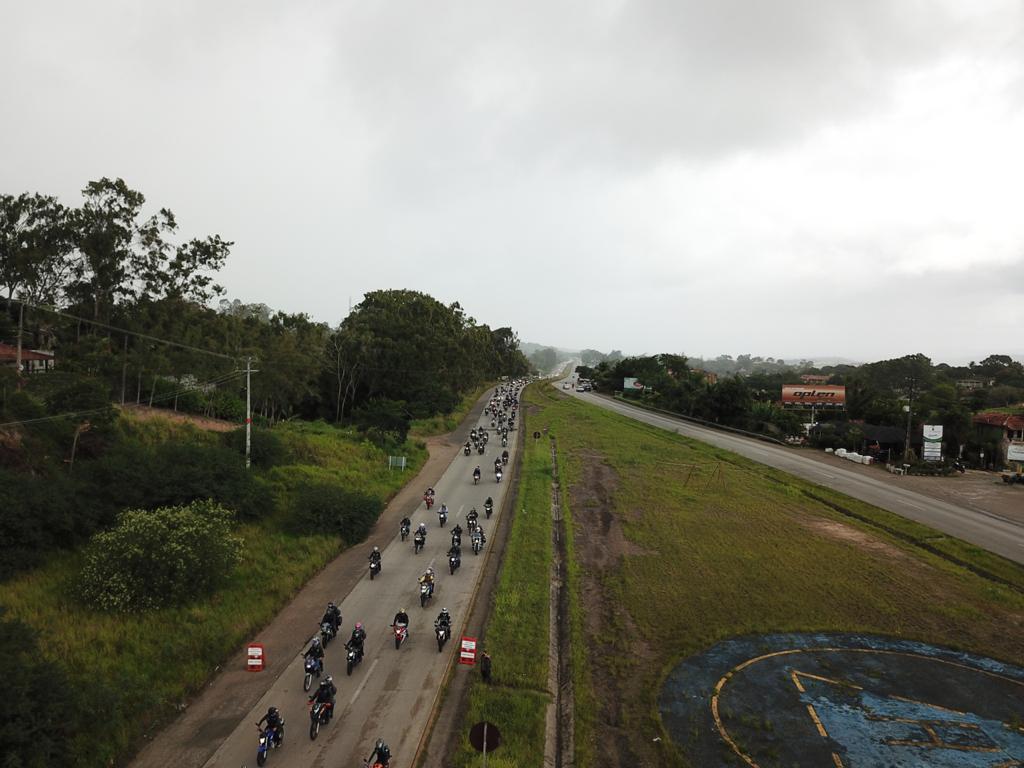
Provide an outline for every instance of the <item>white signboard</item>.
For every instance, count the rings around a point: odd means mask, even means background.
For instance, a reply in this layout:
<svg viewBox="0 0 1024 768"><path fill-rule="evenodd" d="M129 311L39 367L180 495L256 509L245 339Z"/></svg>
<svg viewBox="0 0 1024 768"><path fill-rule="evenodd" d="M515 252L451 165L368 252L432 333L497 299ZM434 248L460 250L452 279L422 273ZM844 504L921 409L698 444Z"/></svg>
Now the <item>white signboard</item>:
<svg viewBox="0 0 1024 768"><path fill-rule="evenodd" d="M922 458L927 461L940 461L942 457L942 447L943 425L923 425L923 454Z"/></svg>
<svg viewBox="0 0 1024 768"><path fill-rule="evenodd" d="M1008 461L1024 463L1024 441L1011 441L1008 447L1007 454Z"/></svg>
<svg viewBox="0 0 1024 768"><path fill-rule="evenodd" d="M637 378L631 377L624 378L623 391L644 391L644 386Z"/></svg>

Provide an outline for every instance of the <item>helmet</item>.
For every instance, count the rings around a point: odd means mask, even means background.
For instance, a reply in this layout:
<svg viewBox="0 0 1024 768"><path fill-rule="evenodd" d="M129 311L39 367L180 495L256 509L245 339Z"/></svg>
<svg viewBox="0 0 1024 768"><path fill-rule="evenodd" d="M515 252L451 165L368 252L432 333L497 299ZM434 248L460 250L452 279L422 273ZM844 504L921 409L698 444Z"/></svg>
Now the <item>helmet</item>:
<svg viewBox="0 0 1024 768"><path fill-rule="evenodd" d="M361 622L356 622L355 627L356 630L361 630L363 625L362 624Z"/></svg>
<svg viewBox="0 0 1024 768"><path fill-rule="evenodd" d="M441 614L448 615L449 613L448 609L445 607L441 609Z"/></svg>
<svg viewBox="0 0 1024 768"><path fill-rule="evenodd" d="M320 637L318 636L317 636L312 639L312 641L311 645L314 647L319 647L321 643Z"/></svg>
<svg viewBox="0 0 1024 768"><path fill-rule="evenodd" d="M329 685L333 683L333 679L331 675L327 675L322 682L322 684L326 684Z"/></svg>
<svg viewBox="0 0 1024 768"><path fill-rule="evenodd" d="M376 741L375 746L378 749L382 749L380 748L384 747L384 742L382 738L378 738Z"/></svg>
<svg viewBox="0 0 1024 768"><path fill-rule="evenodd" d="M328 610L332 610L336 607L334 603L333 602L329 602L327 606Z"/></svg>
<svg viewBox="0 0 1024 768"><path fill-rule="evenodd" d="M373 552L375 553L379 553L379 548L378 546L374 546L373 548Z"/></svg>
<svg viewBox="0 0 1024 768"><path fill-rule="evenodd" d="M269 706L267 713L268 717L278 714L278 710L276 707L272 706L270 708Z"/></svg>
<svg viewBox="0 0 1024 768"><path fill-rule="evenodd" d="M401 613L405 613L407 612L405 608L401 608L399 612Z"/></svg>

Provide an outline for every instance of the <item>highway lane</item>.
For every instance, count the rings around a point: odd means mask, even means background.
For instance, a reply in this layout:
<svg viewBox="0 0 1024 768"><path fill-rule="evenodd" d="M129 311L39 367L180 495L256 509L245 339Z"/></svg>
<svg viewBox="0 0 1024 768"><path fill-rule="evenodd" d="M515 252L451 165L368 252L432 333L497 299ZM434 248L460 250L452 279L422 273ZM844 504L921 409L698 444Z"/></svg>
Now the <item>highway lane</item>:
<svg viewBox="0 0 1024 768"><path fill-rule="evenodd" d="M561 390L592 404L649 424L731 451L750 459L784 471L814 483L830 488L931 527L1024 565L1024 527L1014 521L986 512L971 509L904 489L890 483L816 461L794 450L738 435L702 427L686 421L659 414L599 395ZM561 380L553 385L562 389Z"/></svg>
<svg viewBox="0 0 1024 768"><path fill-rule="evenodd" d="M323 728L315 742L309 739L308 695L302 690L303 664L301 652L294 657L280 677L207 762L207 766L255 765L257 734L254 724L271 704L279 708L286 722L284 747L271 752L267 765L287 767L358 765L368 755L377 736L388 741L393 755L392 766L410 766L450 660L456 652L475 585L488 559L486 555L509 481L507 475L499 485L494 481L493 460L502 453L500 438L493 430L484 455L463 456L461 450L435 487L437 502L429 513L421 502L412 517L413 529L422 521L428 525L425 551L414 555L412 537L402 543L396 529L394 538L382 551L382 572L371 582L367 574L340 604L343 622L340 635L325 650L325 672L332 675L338 688L336 718ZM462 567L450 576L446 556L450 541L450 530L457 522L466 530L465 514L475 505L489 542L479 556L473 556L467 531L462 536ZM362 621L367 632L364 661L347 677L344 644L356 621ZM453 615L453 638L439 654L432 623L443 606ZM409 638L397 651L390 625L398 608L405 608L410 616ZM429 564L436 570L435 597L421 609L417 579ZM448 524L440 528L437 511L442 502L449 506ZM483 500L492 495L495 511L489 521L485 517ZM472 469L479 464L483 475L479 485L473 485ZM318 624L320 615L309 617L310 638ZM512 431L509 449L511 466L516 448Z"/></svg>

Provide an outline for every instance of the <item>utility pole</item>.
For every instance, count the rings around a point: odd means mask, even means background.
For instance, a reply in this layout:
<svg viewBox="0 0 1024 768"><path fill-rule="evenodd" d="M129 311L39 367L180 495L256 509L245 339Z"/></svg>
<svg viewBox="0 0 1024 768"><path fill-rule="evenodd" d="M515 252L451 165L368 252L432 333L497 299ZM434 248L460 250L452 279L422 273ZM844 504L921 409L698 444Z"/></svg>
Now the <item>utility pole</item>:
<svg viewBox="0 0 1024 768"><path fill-rule="evenodd" d="M22 352L23 344L22 339L23 331L24 309L24 301L19 299L19 318L17 339L16 348L16 372L19 379L22 375Z"/></svg>
<svg viewBox="0 0 1024 768"><path fill-rule="evenodd" d="M246 428L245 451L245 465L246 469L250 469L251 460L250 456L251 450L251 425L252 421L251 414L251 355L246 360Z"/></svg>
<svg viewBox="0 0 1024 768"><path fill-rule="evenodd" d="M912 422L912 410L914 391L916 381L916 377L907 377L910 384L908 405L907 406L907 424L905 440L905 446L903 459L904 463L909 463L910 446Z"/></svg>
<svg viewBox="0 0 1024 768"><path fill-rule="evenodd" d="M126 397L126 386L127 364L128 340L128 336L124 335L124 348L123 357L121 391L121 405L124 406Z"/></svg>

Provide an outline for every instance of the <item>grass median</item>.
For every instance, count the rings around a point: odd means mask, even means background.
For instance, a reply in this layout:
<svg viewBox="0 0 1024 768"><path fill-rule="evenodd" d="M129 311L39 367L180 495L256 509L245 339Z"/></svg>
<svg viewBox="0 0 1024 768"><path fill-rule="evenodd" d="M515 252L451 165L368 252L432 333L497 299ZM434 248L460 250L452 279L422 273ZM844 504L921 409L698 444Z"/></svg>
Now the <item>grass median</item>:
<svg viewBox="0 0 1024 768"><path fill-rule="evenodd" d="M524 443L517 508L514 512L503 563L488 624L483 632L482 647L493 658L493 681L489 686L478 679L471 685L464 732L474 723L485 720L498 726L502 735L502 749L487 761L496 768L537 765L543 759L546 707L550 700L547 688L549 649L550 572L552 559L551 522L552 467L549 441L528 439ZM457 768L478 764L479 757L464 736L457 751L450 763ZM532 421L523 428L532 431Z"/></svg>
<svg viewBox="0 0 1024 768"><path fill-rule="evenodd" d="M832 631L867 632L926 641L1019 663L1024 659L1024 597L1014 585L1024 583L1024 569L919 525L722 450L642 424L548 389L527 391L532 430L546 427L558 440L561 478L574 533L570 571L579 626L572 649L576 687L576 758L579 765L688 765L682 750L668 743L657 712L657 700L665 675L679 661L729 637L775 632ZM1001 581L983 577L980 573L994 572Z"/></svg>

